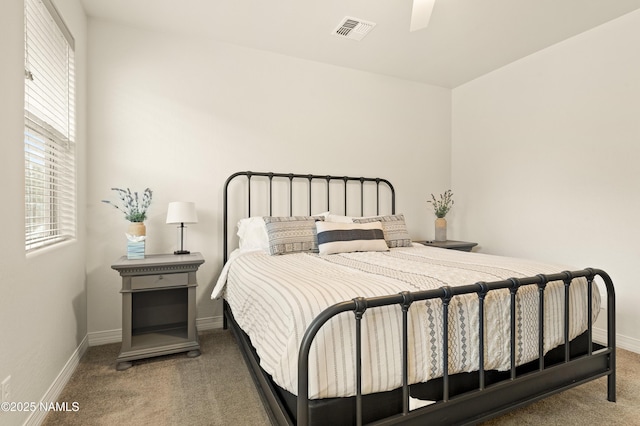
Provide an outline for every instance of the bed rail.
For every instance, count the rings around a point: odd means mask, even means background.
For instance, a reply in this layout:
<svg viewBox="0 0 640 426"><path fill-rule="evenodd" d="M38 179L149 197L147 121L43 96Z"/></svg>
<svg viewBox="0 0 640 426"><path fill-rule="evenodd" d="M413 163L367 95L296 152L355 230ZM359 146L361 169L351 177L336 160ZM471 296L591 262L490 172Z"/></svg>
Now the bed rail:
<svg viewBox="0 0 640 426"><path fill-rule="evenodd" d="M251 194L252 178L266 178L268 182L267 202L268 206L268 215L273 215L273 201L276 196L274 192L274 181L282 180L288 184L288 200L289 216L293 215L294 199L295 192L293 183L300 181L308 183L307 197L307 215L313 214L313 201L317 202L318 198L313 196L314 181L326 182L326 203L322 207L314 206L321 211L330 211L332 206L331 187L331 182L343 182L342 189L344 193L342 211L346 213L349 206L348 189L349 183L359 185L360 193L360 216L364 216L365 200L365 185L370 184L375 185L375 207L376 215L381 213L381 190L384 185L390 193L391 214L395 214L395 189L387 179L362 177L307 174L263 172L241 171L230 175L224 185L223 235L223 264L228 260L229 250L229 211L228 196L230 183L237 178L246 178L247 192L247 213L245 217L250 217L252 213L252 198Z"/></svg>
<svg viewBox="0 0 640 426"><path fill-rule="evenodd" d="M433 290L413 292L403 292L395 295L367 298L358 298L333 305L321 313L311 324L305 333L299 350L298 373L297 425L306 426L309 421L308 377L309 369L309 353L316 334L331 318L343 312L352 311L354 315L356 339L356 425L362 425L361 322L367 309L397 304L402 311L403 413L374 423L379 425L406 424L474 424L511 410L602 376L607 376L608 400L614 402L616 398L615 359L615 294L612 280L605 271L588 268L583 270L511 279L487 283L483 282L459 287L444 287ZM443 398L435 404L409 411L408 354L407 330L408 312L413 303L430 299L441 299L443 312ZM476 293L479 305L479 385L477 390L451 397L449 393L448 348L448 314L449 304L454 297ZM486 386L484 382L484 301L488 292L506 288L510 291L511 323L511 357L510 380ZM522 375L516 375L515 352L516 293L524 286L538 286L539 361L537 371ZM544 355L544 292L548 282L563 281L564 288L564 362L558 365L545 366ZM588 347L587 354L571 359L569 349L569 289L574 279L583 277L587 280L588 304ZM600 277L605 285L607 293L607 343L605 348L593 350L592 307L594 277Z"/></svg>

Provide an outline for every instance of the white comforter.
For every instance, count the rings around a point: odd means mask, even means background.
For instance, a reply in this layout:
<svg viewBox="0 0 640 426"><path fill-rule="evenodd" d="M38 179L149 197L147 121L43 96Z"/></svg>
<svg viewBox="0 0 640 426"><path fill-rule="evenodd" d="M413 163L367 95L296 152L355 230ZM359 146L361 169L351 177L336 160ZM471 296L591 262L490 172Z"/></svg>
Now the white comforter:
<svg viewBox="0 0 640 426"><path fill-rule="evenodd" d="M445 285L454 286L548 273L555 273L573 268L518 259L417 246L381 252L349 253L324 256L309 254L294 254L271 256L262 251L234 252L225 266L212 294L212 298L224 297L231 307L237 322L249 336L260 358L261 366L282 387L297 395L297 359L301 339L310 322L329 305L361 296L367 297L438 288ZM355 395L355 328L352 313L343 313L329 322L318 334L310 354L309 398L343 397ZM363 378L362 389L364 394L394 389L402 385L401 336L401 309L397 306L366 310L362 324L363 348ZM410 310L409 333L409 383L423 382L442 375L442 308L439 300L415 302ZM449 374L478 370L478 297L474 294L455 298L450 303L449 322ZM507 370L510 366L510 298L508 289L487 295L485 306L485 369ZM538 357L538 294L535 286L519 289L517 299L516 361L519 366ZM563 343L564 287L561 282L549 283L545 293L545 351ZM572 339L587 329L586 280L580 279L571 284L570 333ZM594 316L599 311L600 299L598 291L594 291Z"/></svg>

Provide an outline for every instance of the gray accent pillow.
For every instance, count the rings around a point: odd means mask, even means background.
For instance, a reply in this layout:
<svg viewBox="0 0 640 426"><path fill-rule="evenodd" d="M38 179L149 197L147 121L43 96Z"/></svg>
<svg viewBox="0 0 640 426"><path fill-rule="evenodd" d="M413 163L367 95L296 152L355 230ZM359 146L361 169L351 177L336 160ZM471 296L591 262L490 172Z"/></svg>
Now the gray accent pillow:
<svg viewBox="0 0 640 426"><path fill-rule="evenodd" d="M372 217L362 218L353 218L353 223L366 223L378 221L381 221L386 242L389 248L404 247L411 247L411 239L406 227L404 216L401 214L396 215L392 215Z"/></svg>
<svg viewBox="0 0 640 426"><path fill-rule="evenodd" d="M266 226L269 243L269 250L271 255L275 255L302 252L309 252L318 253L317 235L315 223L325 219L320 216L303 216L277 217L267 216L263 218Z"/></svg>

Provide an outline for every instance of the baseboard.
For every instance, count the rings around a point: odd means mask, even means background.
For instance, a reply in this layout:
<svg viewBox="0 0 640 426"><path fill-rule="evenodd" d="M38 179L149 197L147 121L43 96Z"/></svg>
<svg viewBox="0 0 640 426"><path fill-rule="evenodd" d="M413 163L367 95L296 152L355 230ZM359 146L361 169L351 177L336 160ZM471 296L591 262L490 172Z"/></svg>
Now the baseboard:
<svg viewBox="0 0 640 426"><path fill-rule="evenodd" d="M88 346L96 346L113 343L118 343L122 341L121 329L103 331L88 333ZM212 317L198 318L196 321L197 330L201 331L215 329L223 327L223 316ZM640 340L623 335L617 334L616 339L617 347L637 353L640 353ZM607 339L606 329L594 327L593 332L594 340L600 343L606 343Z"/></svg>
<svg viewBox="0 0 640 426"><path fill-rule="evenodd" d="M88 348L88 339L86 335L85 337L73 353L44 395L40 402L42 404L49 404L57 402L58 398L79 364L80 360ZM33 410L23 425L31 426L30 425L36 426L41 424L44 420L47 414L46 410ZM73 401L67 401L70 403Z"/></svg>
<svg viewBox="0 0 640 426"><path fill-rule="evenodd" d="M196 321L196 326L199 331L201 331L222 328L223 326L223 315L214 317L198 318Z"/></svg>
<svg viewBox="0 0 640 426"><path fill-rule="evenodd" d="M640 353L640 340L630 337L619 334L616 334L616 347L637 353ZM598 327L593 327L593 337L594 341L602 344L606 344L607 340L607 334L606 330Z"/></svg>
<svg viewBox="0 0 640 426"><path fill-rule="evenodd" d="M106 331L92 332L88 333L88 346L97 346L107 344L122 342L122 329L115 329ZM223 316L221 316L200 318L196 319L196 326L199 331L221 328L223 327Z"/></svg>
<svg viewBox="0 0 640 426"><path fill-rule="evenodd" d="M90 332L87 334L89 346L97 346L114 343L118 343L122 341L122 329L114 329L112 330L103 331L95 332Z"/></svg>
<svg viewBox="0 0 640 426"><path fill-rule="evenodd" d="M623 349L631 351L636 353L640 353L640 340L633 338L617 334L616 341L616 346Z"/></svg>

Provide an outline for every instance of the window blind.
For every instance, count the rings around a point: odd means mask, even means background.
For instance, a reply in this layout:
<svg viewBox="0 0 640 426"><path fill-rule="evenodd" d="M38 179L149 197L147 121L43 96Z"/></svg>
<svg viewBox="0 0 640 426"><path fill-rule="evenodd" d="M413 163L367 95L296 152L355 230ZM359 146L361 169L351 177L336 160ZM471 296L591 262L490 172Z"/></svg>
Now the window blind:
<svg viewBox="0 0 640 426"><path fill-rule="evenodd" d="M27 251L72 238L76 236L76 219L75 126L75 96L74 39L50 0L25 0L25 125L24 136L25 168L25 247Z"/></svg>

